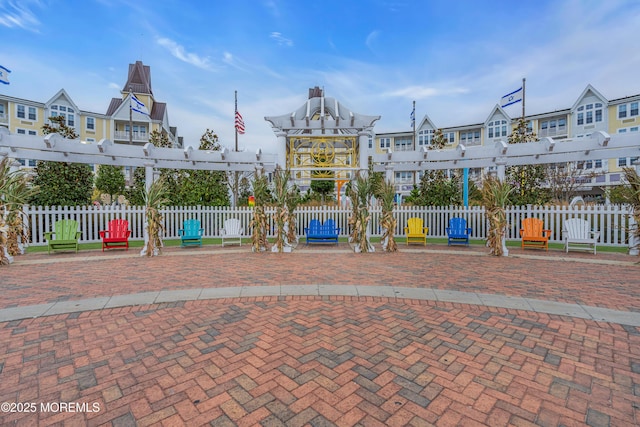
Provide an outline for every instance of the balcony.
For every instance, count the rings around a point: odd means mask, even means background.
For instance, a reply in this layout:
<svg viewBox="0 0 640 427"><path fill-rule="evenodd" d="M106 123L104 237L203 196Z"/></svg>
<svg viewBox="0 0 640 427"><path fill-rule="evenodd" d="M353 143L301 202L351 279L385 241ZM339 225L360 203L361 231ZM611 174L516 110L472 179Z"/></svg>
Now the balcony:
<svg viewBox="0 0 640 427"><path fill-rule="evenodd" d="M0 113L0 123L7 124L8 122L8 116L4 113Z"/></svg>
<svg viewBox="0 0 640 427"><path fill-rule="evenodd" d="M566 136L567 134L567 127L565 124L564 126L560 126L542 129L539 130L538 135L540 137L547 137Z"/></svg>
<svg viewBox="0 0 640 427"><path fill-rule="evenodd" d="M132 137L132 142L135 144L143 144L149 142L149 134L145 132L133 132ZM130 132L126 131L115 131L114 138L114 142L130 142Z"/></svg>

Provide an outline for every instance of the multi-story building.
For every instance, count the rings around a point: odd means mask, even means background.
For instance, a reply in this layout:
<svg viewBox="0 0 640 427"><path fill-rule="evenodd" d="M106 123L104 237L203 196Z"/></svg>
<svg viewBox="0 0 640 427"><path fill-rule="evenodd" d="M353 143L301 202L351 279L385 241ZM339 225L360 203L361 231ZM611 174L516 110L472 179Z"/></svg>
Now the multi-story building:
<svg viewBox="0 0 640 427"><path fill-rule="evenodd" d="M100 113L83 110L75 103L63 88L45 102L16 98L0 94L0 125L8 128L11 133L30 135L42 135L43 124L48 123L50 117L65 116L66 125L74 129L83 143L95 143L103 139L109 139L115 143L143 145L147 143L151 132L157 131L165 135L174 147L183 147L182 137L177 136L177 129L169 125L166 103L156 101L152 89L150 67L139 61L130 65L127 80L121 91L122 97L112 99L105 113ZM130 106L132 95L144 104L149 113L149 115L131 111ZM37 164L33 159L19 159L24 168L33 168ZM129 169L125 173L129 179Z"/></svg>
<svg viewBox="0 0 640 427"><path fill-rule="evenodd" d="M640 94L618 99L609 100L592 86L588 85L570 108L538 114L527 115L525 119L530 130L540 138L549 137L558 140L570 140L579 145L581 139L599 130L612 134L630 132L638 132L640 125L640 116L639 112ZM490 112L483 123L479 123L441 128L448 143L446 148L454 148L460 144L467 147L481 145L493 146L499 140L507 141L519 117L512 118L497 104ZM621 184L622 168L633 164L638 158L628 158L604 159L575 163L571 167L580 172L573 176L580 180L579 192L584 195L602 196L606 187ZM377 153L385 153L389 150L394 151L419 150L430 145L438 127L426 114L416 127L415 135L412 131L385 133L376 133L373 150ZM420 181L421 171L413 172L395 172L396 191L403 198L409 195L414 185ZM485 170L475 169L470 171L470 178L479 183Z"/></svg>

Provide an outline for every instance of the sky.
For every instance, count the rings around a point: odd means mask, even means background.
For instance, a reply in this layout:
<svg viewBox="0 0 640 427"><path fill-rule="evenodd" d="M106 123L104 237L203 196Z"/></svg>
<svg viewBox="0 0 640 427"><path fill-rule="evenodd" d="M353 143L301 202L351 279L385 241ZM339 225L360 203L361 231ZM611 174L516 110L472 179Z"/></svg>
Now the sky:
<svg viewBox="0 0 640 427"><path fill-rule="evenodd" d="M411 131L410 113L415 100L417 122L427 115L438 128L484 122L503 95L519 88L526 77L526 114L537 114L571 107L589 83L610 100L640 93L640 59L637 34L640 23L640 0L376 0L307 2L290 0L135 0L0 0L0 64L10 70L10 85L0 85L1 94L45 103L62 88L83 111L105 113L112 97L120 98L130 64L139 60L151 68L152 87L156 101L167 103L170 126L176 126L186 146L198 147L200 137L208 128L216 132L222 145L234 150L234 91L238 92L238 110L244 118L246 133L237 137L240 150L275 152L276 137L265 117L292 113L308 99L308 89L317 86L356 113L382 116L373 129L376 133ZM511 118L521 115L521 103L505 108Z"/></svg>

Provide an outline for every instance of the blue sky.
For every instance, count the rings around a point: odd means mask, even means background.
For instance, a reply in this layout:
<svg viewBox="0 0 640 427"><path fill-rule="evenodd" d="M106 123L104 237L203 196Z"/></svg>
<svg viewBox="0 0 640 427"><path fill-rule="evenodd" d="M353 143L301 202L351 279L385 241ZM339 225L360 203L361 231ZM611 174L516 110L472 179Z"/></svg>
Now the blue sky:
<svg viewBox="0 0 640 427"><path fill-rule="evenodd" d="M380 0L307 2L284 0L193 1L189 0L0 0L0 64L11 70L10 85L1 85L0 90L6 95L45 102L63 87L81 109L104 114L112 97L118 97L127 77L128 65L138 60L151 67L153 91L157 101L167 102L170 122L189 145L196 145L207 127L216 131L223 146L234 147L234 90L238 90L238 108L245 120L246 134L239 137L240 149L273 151L276 138L264 117L290 113L305 102L310 87L323 86L326 96L334 97L355 112L382 116L375 126L375 132L406 131L410 129L409 115L415 99L417 120L427 115L440 127L484 122L502 96L518 88L525 77L527 115L570 107L589 83L610 100L640 93L640 61L637 38L640 15L640 0L476 0ZM520 103L506 109L512 117L521 115Z"/></svg>

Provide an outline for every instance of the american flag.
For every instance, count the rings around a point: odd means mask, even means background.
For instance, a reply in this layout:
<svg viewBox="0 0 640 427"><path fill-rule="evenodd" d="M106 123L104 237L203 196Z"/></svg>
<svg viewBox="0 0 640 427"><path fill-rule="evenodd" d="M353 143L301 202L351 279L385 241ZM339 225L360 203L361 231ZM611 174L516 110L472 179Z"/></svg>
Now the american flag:
<svg viewBox="0 0 640 427"><path fill-rule="evenodd" d="M243 119L240 113L236 110L235 115L235 127L236 131L240 134L244 134L245 132L245 127Z"/></svg>

